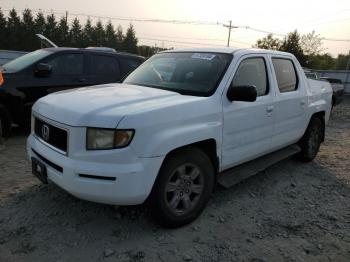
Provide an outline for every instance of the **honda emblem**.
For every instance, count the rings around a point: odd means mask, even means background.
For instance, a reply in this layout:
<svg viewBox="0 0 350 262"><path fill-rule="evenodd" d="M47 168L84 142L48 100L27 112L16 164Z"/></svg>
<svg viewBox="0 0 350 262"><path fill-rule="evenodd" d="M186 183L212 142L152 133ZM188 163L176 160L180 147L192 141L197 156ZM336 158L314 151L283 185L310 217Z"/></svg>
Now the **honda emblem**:
<svg viewBox="0 0 350 262"><path fill-rule="evenodd" d="M45 125L43 125L42 128L42 138L47 141L48 141L50 136L49 132L50 130L49 131L49 126Z"/></svg>

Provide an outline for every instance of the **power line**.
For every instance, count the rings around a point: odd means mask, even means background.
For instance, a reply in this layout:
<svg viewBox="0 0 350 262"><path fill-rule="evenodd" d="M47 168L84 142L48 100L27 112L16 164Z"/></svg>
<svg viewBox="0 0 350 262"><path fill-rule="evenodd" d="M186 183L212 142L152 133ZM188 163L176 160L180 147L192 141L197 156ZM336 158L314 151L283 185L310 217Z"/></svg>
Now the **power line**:
<svg viewBox="0 0 350 262"><path fill-rule="evenodd" d="M157 37L164 38L182 39L204 41L213 41L224 42L228 41L226 39L210 38L198 38L188 37L176 36L162 35L158 35L138 34L138 36L150 37L154 37L159 38ZM230 41L238 44L247 45L251 45L251 43L239 41L233 40Z"/></svg>
<svg viewBox="0 0 350 262"><path fill-rule="evenodd" d="M245 28L245 29L254 31L264 33L280 36L284 37L288 35L289 34L285 34L273 32L260 29L254 28L247 26L246 27L242 27L240 28ZM322 40L327 41L333 41L346 42L350 42L350 39L343 39L331 38L321 37Z"/></svg>
<svg viewBox="0 0 350 262"><path fill-rule="evenodd" d="M182 39L197 40L213 41L217 41L222 42L227 41L226 39L212 38L198 38L186 37L170 35L153 35L143 34L139 34L142 36L149 37L153 37L170 38Z"/></svg>
<svg viewBox="0 0 350 262"><path fill-rule="evenodd" d="M137 37L140 39L156 41L162 41L172 43L186 44L193 45L197 45L210 46L223 47L223 45L215 44L210 44L194 42L181 41L171 40L160 39L156 38L142 37Z"/></svg>
<svg viewBox="0 0 350 262"><path fill-rule="evenodd" d="M321 37L322 40L327 41L331 41L346 42L350 42L350 39L342 39L328 38Z"/></svg>
<svg viewBox="0 0 350 262"><path fill-rule="evenodd" d="M89 18L104 19L121 21L134 22L141 22L162 23L178 24L197 25L211 25L215 26L223 24L222 23L218 21L201 21L187 20L165 19L159 19L153 18L155 19L145 18L126 17L120 16L107 16L98 14L76 13L70 13L70 15L77 16L81 16ZM64 15L66 11L52 11L54 10L47 11L40 9L31 9L32 11L45 13L56 14ZM4 9L4 11L10 11L13 9ZM16 9L22 11L26 9Z"/></svg>
<svg viewBox="0 0 350 262"><path fill-rule="evenodd" d="M232 25L232 20L229 26L224 24L224 23L217 21L216 22L212 21L202 21L182 20L160 19L138 18L117 16L113 17L114 16L105 16L96 14L78 13L70 13L70 15L75 16L83 16L89 18L105 19L112 20L134 22L143 22L160 23L177 24L198 25L211 26L215 26L222 25L229 28L229 33L228 46L230 39L230 31L234 28L244 29L253 31L261 33L269 34L284 37L288 35L284 33L279 33L261 29L248 26L242 26ZM47 11L40 9L31 9L32 11L45 13L52 14L59 14L65 16L67 12L63 11L62 12L53 10ZM330 38L322 37L322 40L327 41L350 42L350 39L342 39ZM24 10L27 8L20 8L16 10ZM10 11L13 9L4 9L4 11Z"/></svg>

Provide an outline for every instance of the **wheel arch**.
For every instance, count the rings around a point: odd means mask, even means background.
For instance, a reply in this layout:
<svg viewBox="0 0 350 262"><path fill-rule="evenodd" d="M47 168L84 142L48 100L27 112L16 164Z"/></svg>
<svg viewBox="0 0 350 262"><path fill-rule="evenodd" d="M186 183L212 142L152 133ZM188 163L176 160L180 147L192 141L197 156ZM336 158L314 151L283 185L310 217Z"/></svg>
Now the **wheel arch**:
<svg viewBox="0 0 350 262"><path fill-rule="evenodd" d="M323 130L322 128L322 142L324 142L325 138L325 116L326 112L324 111L318 111L320 112L315 112L311 117L309 121L309 122L308 126L309 125L313 118L319 118L321 121L323 125L322 126Z"/></svg>
<svg viewBox="0 0 350 262"><path fill-rule="evenodd" d="M207 139L196 142L181 146L171 150L171 151L167 153L165 157L163 162L169 157L174 154L180 151L188 149L192 147L198 148L199 149L206 153L207 155L210 159L216 172L218 172L219 168L219 157L217 153L217 143L215 139L213 138L209 138L211 139Z"/></svg>
<svg viewBox="0 0 350 262"><path fill-rule="evenodd" d="M220 159L217 153L218 152L217 147L217 142L214 138L210 138L208 139L207 139L188 144L177 147L168 152L165 156L160 167L154 183L153 184L151 192L153 191L154 187L159 176L159 173L163 166L166 160L172 156L184 150L186 150L192 148L197 148L204 152L210 159L214 168L215 173L214 190L217 184L217 176L219 172ZM150 193L149 198L151 195Z"/></svg>

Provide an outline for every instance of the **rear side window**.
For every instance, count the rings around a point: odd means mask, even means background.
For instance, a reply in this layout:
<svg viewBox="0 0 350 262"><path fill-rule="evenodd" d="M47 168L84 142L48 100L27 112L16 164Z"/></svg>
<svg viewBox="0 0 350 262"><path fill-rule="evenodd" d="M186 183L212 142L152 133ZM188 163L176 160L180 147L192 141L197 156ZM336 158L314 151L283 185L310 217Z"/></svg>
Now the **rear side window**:
<svg viewBox="0 0 350 262"><path fill-rule="evenodd" d="M275 72L278 85L278 87L281 93L294 91L297 89L298 81L296 73L293 62L292 61L288 59L278 58L273 58L272 60Z"/></svg>
<svg viewBox="0 0 350 262"><path fill-rule="evenodd" d="M91 55L91 60L89 73L94 75L113 76L119 76L120 74L119 62L118 61L115 57L99 55Z"/></svg>
<svg viewBox="0 0 350 262"><path fill-rule="evenodd" d="M63 54L55 57L50 60L47 61L47 65L48 64L52 66L52 75L79 75L83 74L84 62L84 58L83 54Z"/></svg>
<svg viewBox="0 0 350 262"><path fill-rule="evenodd" d="M261 57L257 58L248 58L242 61L239 66L235 74L233 81L233 86L241 86L252 85L256 87L258 97L259 96L263 96L268 94L268 83L266 67L265 63L264 58Z"/></svg>

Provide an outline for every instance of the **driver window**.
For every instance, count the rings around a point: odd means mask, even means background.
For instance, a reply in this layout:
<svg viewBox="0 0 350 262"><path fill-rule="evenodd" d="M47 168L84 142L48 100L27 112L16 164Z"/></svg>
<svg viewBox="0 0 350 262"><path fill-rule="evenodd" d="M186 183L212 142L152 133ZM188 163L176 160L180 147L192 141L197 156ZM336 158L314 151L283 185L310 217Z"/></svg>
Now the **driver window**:
<svg viewBox="0 0 350 262"><path fill-rule="evenodd" d="M257 96L263 96L268 94L268 82L267 78L266 65L263 57L257 58L248 58L242 61L239 66L235 74L232 85L239 86L252 85L256 87L257 92Z"/></svg>

